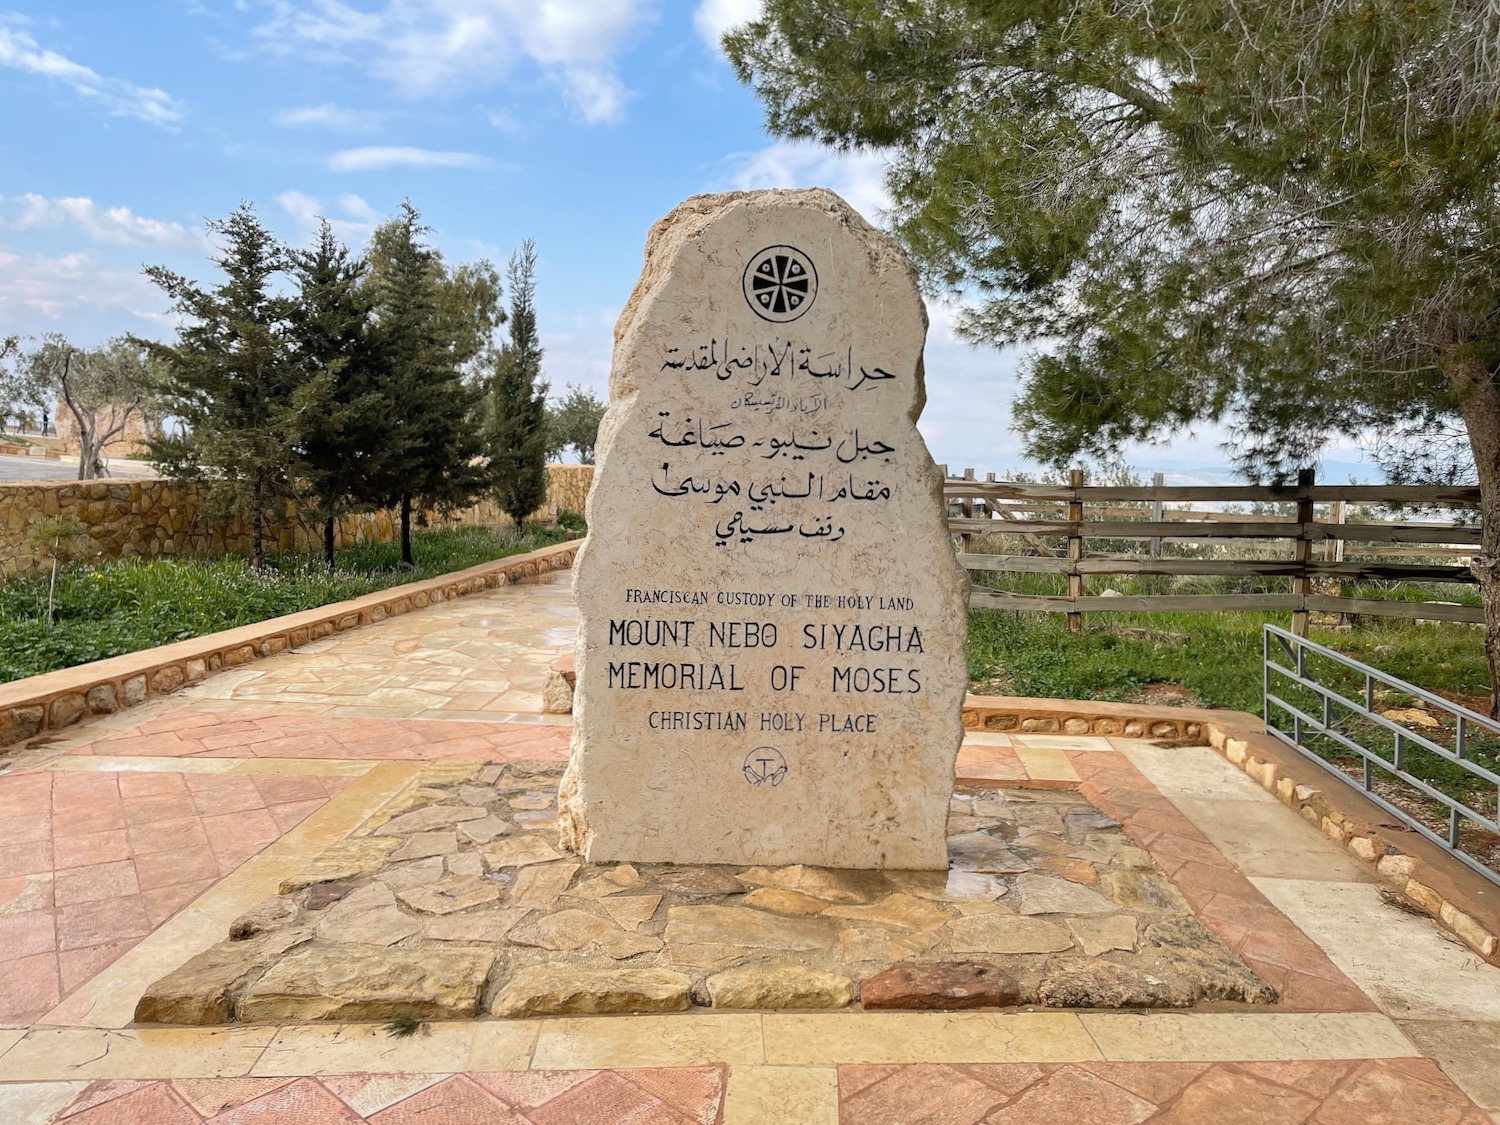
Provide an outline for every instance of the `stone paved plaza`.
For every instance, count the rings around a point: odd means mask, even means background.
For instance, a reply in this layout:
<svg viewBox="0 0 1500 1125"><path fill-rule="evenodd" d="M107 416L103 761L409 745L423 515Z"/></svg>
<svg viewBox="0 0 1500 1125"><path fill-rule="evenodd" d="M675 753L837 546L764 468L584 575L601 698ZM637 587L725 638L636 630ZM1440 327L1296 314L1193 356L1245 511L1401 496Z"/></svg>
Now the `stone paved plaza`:
<svg viewBox="0 0 1500 1125"><path fill-rule="evenodd" d="M834 877L815 872L575 868L547 839L552 781L567 756L570 718L540 713L545 671L572 643L575 619L565 573L399 616L259 662L23 749L0 776L0 1123L106 1125L223 1123L418 1122L932 1125L1164 1122L1500 1122L1500 970L1384 898L1373 874L1210 749L1112 737L970 734L949 827L953 877ZM393 1036L372 1007L355 1023L266 987L237 1021L198 1026L137 1023L141 1001L157 983L227 940L236 921L281 899L291 905L266 932L310 926L314 941L374 957L493 945L468 1016L420 1020L409 1037ZM687 1009L646 1015L529 1015L499 999L521 971L551 965L581 973L635 965L687 978ZM1147 937L1166 921L1192 927L1225 972L1238 965L1239 993L1176 995L1174 1010L1108 1010L1105 991L1078 999L1043 988L1053 958L1068 958L1075 978L1133 970L1162 982L1186 979ZM851 995L895 962L909 969L979 959L1002 965L1018 984L1020 1005L951 1012L879 1010ZM800 961L850 984L837 1010L750 1010L713 1002L714 974ZM511 901L525 871L556 890L541 907ZM379 858L361 871L334 869L362 839ZM730 944L752 915L768 946ZM1036 949L989 949L1027 930Z"/></svg>

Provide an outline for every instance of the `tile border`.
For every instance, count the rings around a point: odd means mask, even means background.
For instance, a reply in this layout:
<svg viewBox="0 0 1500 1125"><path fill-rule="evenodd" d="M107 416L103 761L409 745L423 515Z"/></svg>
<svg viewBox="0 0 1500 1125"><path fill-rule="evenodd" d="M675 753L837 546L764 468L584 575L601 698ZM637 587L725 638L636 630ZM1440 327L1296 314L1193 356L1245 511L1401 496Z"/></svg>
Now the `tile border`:
<svg viewBox="0 0 1500 1125"><path fill-rule="evenodd" d="M964 728L1001 733L1067 734L1168 740L1211 747L1357 859L1376 870L1378 877L1492 964L1500 966L1500 890L1415 833L1390 827L1391 818L1350 785L1344 785L1264 732L1263 719L1244 712L1198 708L1166 708L1104 702L969 695L964 701Z"/></svg>
<svg viewBox="0 0 1500 1125"><path fill-rule="evenodd" d="M1082 1011L1001 1013L767 1013L681 1014L646 1017L593 1016L520 1021L442 1021L430 1025L453 1071L630 1069L717 1065L781 1073L854 1064L1295 1061L1426 1057L1391 1018L1379 1013L1139 1013ZM234 1026L217 1028L34 1028L0 1057L0 1090L7 1084L114 1077L145 1080L191 1077L306 1076L310 1069L292 1058L305 1050L316 1055L330 1038L343 1038L333 1059L311 1074L451 1072L422 1053L422 1039L392 1040L379 1023ZM407 1050L414 1056L409 1071L390 1058Z"/></svg>

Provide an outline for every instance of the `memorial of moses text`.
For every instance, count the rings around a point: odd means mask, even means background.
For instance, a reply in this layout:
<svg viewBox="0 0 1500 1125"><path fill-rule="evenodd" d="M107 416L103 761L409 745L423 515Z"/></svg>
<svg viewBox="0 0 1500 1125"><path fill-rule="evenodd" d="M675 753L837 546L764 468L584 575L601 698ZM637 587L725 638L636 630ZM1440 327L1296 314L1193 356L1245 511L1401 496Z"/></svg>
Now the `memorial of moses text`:
<svg viewBox="0 0 1500 1125"><path fill-rule="evenodd" d="M589 860L805 864L831 867L939 869L946 865L944 827L961 729L968 584L944 537L939 475L915 426L924 400L922 357L926 318L913 269L897 245L828 191L696 196L651 231L644 273L617 327L611 396L588 513L591 535L577 562L575 589L581 616L573 757L563 788L563 839Z"/></svg>

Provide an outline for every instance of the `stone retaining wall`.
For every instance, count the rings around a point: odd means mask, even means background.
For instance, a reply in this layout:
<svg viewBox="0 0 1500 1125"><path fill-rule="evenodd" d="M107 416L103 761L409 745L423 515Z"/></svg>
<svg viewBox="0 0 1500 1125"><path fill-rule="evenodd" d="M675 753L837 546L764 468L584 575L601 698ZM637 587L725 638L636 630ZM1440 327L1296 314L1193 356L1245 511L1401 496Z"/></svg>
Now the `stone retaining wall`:
<svg viewBox="0 0 1500 1125"><path fill-rule="evenodd" d="M1464 868L1443 850L1413 832L1400 829L1376 806L1264 732L1262 719L1248 713L1191 708L1165 708L1103 702L968 696L964 706L965 728L1025 734L1110 735L1209 745L1356 858L1375 869L1378 877L1410 905L1420 908L1489 962L1500 966L1500 890Z"/></svg>
<svg viewBox="0 0 1500 1125"><path fill-rule="evenodd" d="M297 613L164 646L81 665L0 685L0 747L20 742L44 732L62 729L90 715L109 714L196 682L212 674L303 645L311 641L457 597L572 566L581 539L486 563L461 571Z"/></svg>
<svg viewBox="0 0 1500 1125"><path fill-rule="evenodd" d="M86 526L100 554L114 558L251 553L250 521L243 516L227 523L213 523L199 516L196 487L160 478L122 480L0 483L0 576L24 572L50 565L50 559L30 543L32 531L42 521L56 517L75 520ZM548 495L534 518L552 520L560 509L581 512L593 477L593 466L548 466ZM272 550L321 550L322 524L288 503L285 516L267 531ZM392 513L383 511L346 516L339 521L335 543L340 549L365 541L388 542L396 538L399 526ZM492 503L487 501L444 517L428 512L429 523L439 525L509 526L511 520Z"/></svg>

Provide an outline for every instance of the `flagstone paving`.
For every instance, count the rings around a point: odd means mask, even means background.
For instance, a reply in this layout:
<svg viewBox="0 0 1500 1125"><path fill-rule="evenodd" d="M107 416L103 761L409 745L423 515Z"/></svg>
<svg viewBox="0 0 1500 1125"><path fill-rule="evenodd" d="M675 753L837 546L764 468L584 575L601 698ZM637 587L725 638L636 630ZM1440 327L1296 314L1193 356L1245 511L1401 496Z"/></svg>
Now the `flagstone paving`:
<svg viewBox="0 0 1500 1125"><path fill-rule="evenodd" d="M1099 809L1170 883L1169 893L1280 997L1274 1005L1203 1004L1179 1013L1017 1009L958 1011L723 1012L432 1021L396 1039L380 1023L273 1023L197 1028L132 1026L136 1005L151 983L224 938L230 924L376 816L426 771L558 762L566 757L570 718L540 712L547 667L571 647L575 622L565 574L420 610L283 654L23 748L0 771L0 1120L4 1125L238 1122L283 1125L329 1122L700 1123L824 1125L1151 1122L1500 1122L1500 971L1382 898L1369 872L1210 750L1117 738L980 734L968 737L957 768L966 792ZM1101 892L1097 866L1056 853L1031 902L1077 908ZM605 911L623 935L655 927L628 911ZM617 894L574 901L592 919ZM907 930L863 919L888 942ZM1055 923L1063 914L1017 912L1015 919ZM460 920L490 903L432 916ZM528 835L515 829L476 849ZM548 810L516 808L537 824ZM566 891L598 877L576 872Z"/></svg>

